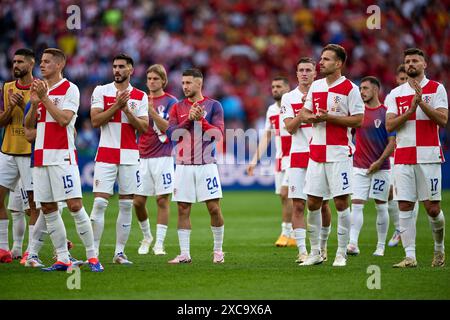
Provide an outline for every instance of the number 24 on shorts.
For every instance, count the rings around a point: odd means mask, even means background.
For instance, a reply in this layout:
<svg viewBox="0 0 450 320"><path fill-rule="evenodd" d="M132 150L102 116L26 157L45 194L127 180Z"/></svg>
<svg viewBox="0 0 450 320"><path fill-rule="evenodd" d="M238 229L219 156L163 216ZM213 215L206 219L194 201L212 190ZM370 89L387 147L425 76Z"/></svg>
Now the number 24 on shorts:
<svg viewBox="0 0 450 320"><path fill-rule="evenodd" d="M207 185L207 189L209 190L213 190L214 188L218 188L219 186L217 181L217 177L213 177L215 178L206 178Z"/></svg>

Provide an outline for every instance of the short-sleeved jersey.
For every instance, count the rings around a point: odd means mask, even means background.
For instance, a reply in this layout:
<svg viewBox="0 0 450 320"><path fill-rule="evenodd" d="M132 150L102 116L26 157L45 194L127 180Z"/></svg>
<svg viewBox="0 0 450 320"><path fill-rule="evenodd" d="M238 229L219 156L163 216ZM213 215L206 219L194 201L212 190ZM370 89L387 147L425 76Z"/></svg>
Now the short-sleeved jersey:
<svg viewBox="0 0 450 320"><path fill-rule="evenodd" d="M269 106L266 113L265 128L266 131L274 130L275 134L275 172L281 172L282 152L281 146L280 127L280 108L275 102L273 104Z"/></svg>
<svg viewBox="0 0 450 320"><path fill-rule="evenodd" d="M11 122L6 125L3 139L1 147L1 152L11 155L22 156L29 156L31 153L31 144L25 139L23 123L24 109L14 106L11 115ZM14 93L20 93L24 98L25 105L29 100L31 83L29 86L21 86L16 79L16 81L5 83L3 90L3 102L2 104L5 112L8 105L10 90Z"/></svg>
<svg viewBox="0 0 450 320"><path fill-rule="evenodd" d="M312 125L310 124L301 123L301 124L297 130L292 136L292 142L290 150L290 160L289 167L294 168L307 168L309 157L309 145L312 134ZM283 95L281 102L281 120L284 124L285 119L296 117L303 107L302 99L304 95L297 86L295 89Z"/></svg>
<svg viewBox="0 0 450 320"><path fill-rule="evenodd" d="M204 109L204 117L199 121L193 121L189 120L189 113L193 103L186 99L175 103L170 111L169 120L169 126L167 133L172 142L176 143L176 163L186 165L201 165L216 162L215 155L215 145L217 141L223 137L224 129L224 115L222 105L218 101L206 97L197 103Z"/></svg>
<svg viewBox="0 0 450 320"><path fill-rule="evenodd" d="M360 128L356 128L356 149L353 161L353 166L359 168L368 169L370 165L379 159L388 144L388 137L396 135L393 133L389 134L386 129L385 122L387 108L383 105L381 105L376 108L365 108L363 124ZM388 157L379 168L382 170L390 170L390 162Z"/></svg>
<svg viewBox="0 0 450 320"><path fill-rule="evenodd" d="M36 137L34 155L34 167L65 164L77 164L77 158L74 137L75 124L79 107L80 95L78 87L76 85L64 78L56 84L49 88L48 97L59 110L69 110L75 113L66 127L62 127L45 108L44 104L40 103L37 108L37 118Z"/></svg>
<svg viewBox="0 0 450 320"><path fill-rule="evenodd" d="M139 136L139 143L138 143L140 158L151 158L171 156L172 149L172 145L165 132L161 132L151 117L149 115L149 128L145 133ZM168 120L171 107L177 102L177 98L165 92L161 97L149 98L149 103L151 99L153 99L152 103L155 110L163 119Z"/></svg>
<svg viewBox="0 0 450 320"><path fill-rule="evenodd" d="M137 137L135 128L130 124L126 115L123 111L119 109L115 113L111 120L105 124L101 126L101 132L100 139L95 161L116 164L137 164L139 160L139 152L137 142ZM118 91L113 82L108 84L96 87L92 95L91 104L91 108L97 108L106 111L115 103L117 91ZM148 116L148 97L146 93L129 85L127 89L130 93L130 97L127 104L129 109L133 112L136 117Z"/></svg>
<svg viewBox="0 0 450 320"><path fill-rule="evenodd" d="M324 78L314 81L309 90L304 107L314 113L316 113L318 108L328 110L329 114L337 116L350 116L364 113L364 104L360 95L359 89L354 83L342 76L329 86ZM351 128L338 125L327 122L321 122L313 125L312 134L312 138L310 146L310 158L317 162L334 162L345 161L354 154L354 147L351 137Z"/></svg>
<svg viewBox="0 0 450 320"><path fill-rule="evenodd" d="M427 116L419 106L416 111L408 120L404 125L397 130L396 141L396 148L394 162L396 164L440 163L444 161L444 158L439 139L439 130L438 125ZM406 82L392 90L385 102L388 108L387 113L392 113L396 115L400 115L406 112L411 106L416 91ZM447 94L442 84L428 79L424 77L419 85L422 87L422 99L434 109L440 108L444 108L448 109L448 101Z"/></svg>
<svg viewBox="0 0 450 320"><path fill-rule="evenodd" d="M275 104L270 105L267 111L265 129L268 130L274 129L275 133L275 172L279 172L288 168L289 166L290 152L292 137L287 131L284 123L281 119L280 108L275 101Z"/></svg>

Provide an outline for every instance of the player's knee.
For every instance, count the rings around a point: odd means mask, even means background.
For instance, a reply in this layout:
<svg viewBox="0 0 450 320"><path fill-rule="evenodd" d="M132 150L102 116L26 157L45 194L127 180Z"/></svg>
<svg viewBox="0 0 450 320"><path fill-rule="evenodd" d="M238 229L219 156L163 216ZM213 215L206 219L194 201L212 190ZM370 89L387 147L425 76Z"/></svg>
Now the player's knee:
<svg viewBox="0 0 450 320"><path fill-rule="evenodd" d="M412 211L414 208L414 203L412 202L403 201L399 201L398 206L400 211Z"/></svg>
<svg viewBox="0 0 450 320"><path fill-rule="evenodd" d="M158 196L156 200L157 204L158 207L162 209L167 209L169 205L169 201L168 196Z"/></svg>
<svg viewBox="0 0 450 320"><path fill-rule="evenodd" d="M179 214L185 214L189 213L189 211L191 204L187 203L179 202L178 204L178 208Z"/></svg>
<svg viewBox="0 0 450 320"><path fill-rule="evenodd" d="M52 213L53 212L58 211L58 207L56 203L42 203L41 206L41 208L44 214Z"/></svg>
<svg viewBox="0 0 450 320"><path fill-rule="evenodd" d="M80 200L73 200L72 198L72 201L67 201L67 207L70 212L77 212L81 210L83 206L82 201Z"/></svg>
<svg viewBox="0 0 450 320"><path fill-rule="evenodd" d="M133 206L138 209L142 209L141 208L145 207L145 198L141 197L134 197L133 202Z"/></svg>
<svg viewBox="0 0 450 320"><path fill-rule="evenodd" d="M440 214L441 210L440 205L439 203L432 203L434 204L430 204L427 206L426 207L427 214L431 217L436 217Z"/></svg>
<svg viewBox="0 0 450 320"><path fill-rule="evenodd" d="M211 216L219 216L221 214L221 210L219 205L218 204L216 205L208 206L208 210Z"/></svg>
<svg viewBox="0 0 450 320"><path fill-rule="evenodd" d="M302 201L296 200L294 201L293 202L293 213L297 215L301 215L304 214L305 206L305 201Z"/></svg>

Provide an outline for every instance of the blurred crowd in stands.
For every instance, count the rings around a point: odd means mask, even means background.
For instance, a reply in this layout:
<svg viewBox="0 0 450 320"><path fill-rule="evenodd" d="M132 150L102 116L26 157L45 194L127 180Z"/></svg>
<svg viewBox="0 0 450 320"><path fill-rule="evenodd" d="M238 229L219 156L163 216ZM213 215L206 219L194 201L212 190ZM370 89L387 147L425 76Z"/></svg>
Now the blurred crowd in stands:
<svg viewBox="0 0 450 320"><path fill-rule="evenodd" d="M240 128L261 127L267 106L272 103L270 88L271 78L277 75L289 76L292 88L296 86L295 65L300 56L311 56L318 60L323 44L338 43L345 47L349 55L345 75L358 84L363 76L376 75L383 84L383 98L395 85L395 69L403 60L402 51L409 47L420 47L428 56L427 76L444 84L447 89L450 85L450 5L448 1L406 0L378 1L381 17L380 29L368 29L366 21L373 12L367 13L367 9L374 1L331 0L313 1L285 0L191 0L187 1L167 0L82 0L2 0L0 8L0 83L11 79L11 58L15 50L21 47L32 48L40 56L45 47L58 47L64 50L68 57L65 76L79 86L81 94L78 127L78 147L87 152L97 147L97 132L92 130L89 121L90 97L95 85L112 82L111 58L117 53L124 52L132 56L136 62L131 84L145 91L145 69L153 63L162 63L170 73L167 91L179 98L183 97L180 84L182 70L192 66L201 67L205 76L204 94L221 101L224 108L227 128ZM81 30L68 30L66 23L69 16L66 9L71 5L78 5L81 10ZM442 135L446 148L450 148L450 133L448 125ZM34 75L40 76L37 63Z"/></svg>

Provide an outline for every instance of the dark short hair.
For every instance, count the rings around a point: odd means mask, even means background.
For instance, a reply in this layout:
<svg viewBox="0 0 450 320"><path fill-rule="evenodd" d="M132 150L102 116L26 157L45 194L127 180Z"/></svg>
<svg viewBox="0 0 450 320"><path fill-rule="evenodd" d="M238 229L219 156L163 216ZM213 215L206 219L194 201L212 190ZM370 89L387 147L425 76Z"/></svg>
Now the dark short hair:
<svg viewBox="0 0 450 320"><path fill-rule="evenodd" d="M52 55L61 59L65 62L66 60L66 56L64 52L60 49L56 48L48 48L43 51L44 54L47 53Z"/></svg>
<svg viewBox="0 0 450 320"><path fill-rule="evenodd" d="M183 71L182 76L191 76L195 78L199 78L203 79L203 75L199 68L191 68Z"/></svg>
<svg viewBox="0 0 450 320"><path fill-rule="evenodd" d="M409 55L418 55L422 56L425 60L425 55L423 51L421 49L417 48L409 48L405 50L404 51L404 57L408 56Z"/></svg>
<svg viewBox="0 0 450 320"><path fill-rule="evenodd" d="M134 66L134 62L132 58L128 55L124 53L121 53L113 57L112 62L113 60L113 64L115 60L124 60L129 64L132 66Z"/></svg>
<svg viewBox="0 0 450 320"><path fill-rule="evenodd" d="M25 48L21 48L17 50L16 50L14 54L15 55L21 55L31 59L35 59L35 54L31 49Z"/></svg>
<svg viewBox="0 0 450 320"><path fill-rule="evenodd" d="M283 76L276 76L271 80L274 81L282 81L287 85L289 85L289 81L287 77Z"/></svg>
<svg viewBox="0 0 450 320"><path fill-rule="evenodd" d="M399 73L406 73L405 65L404 64L400 64L397 68L396 71L397 76Z"/></svg>
<svg viewBox="0 0 450 320"><path fill-rule="evenodd" d="M366 76L361 79L361 83L365 82L369 82L375 85L380 89L381 87L380 82L376 77L372 76Z"/></svg>
<svg viewBox="0 0 450 320"><path fill-rule="evenodd" d="M328 44L323 48L322 53L325 51L334 51L338 59L342 61L343 65L346 62L347 56L345 48L337 44Z"/></svg>
<svg viewBox="0 0 450 320"><path fill-rule="evenodd" d="M301 57L298 61L296 65L298 67L299 64L302 63L311 63L315 68L316 64L316 61L313 59L309 57Z"/></svg>

